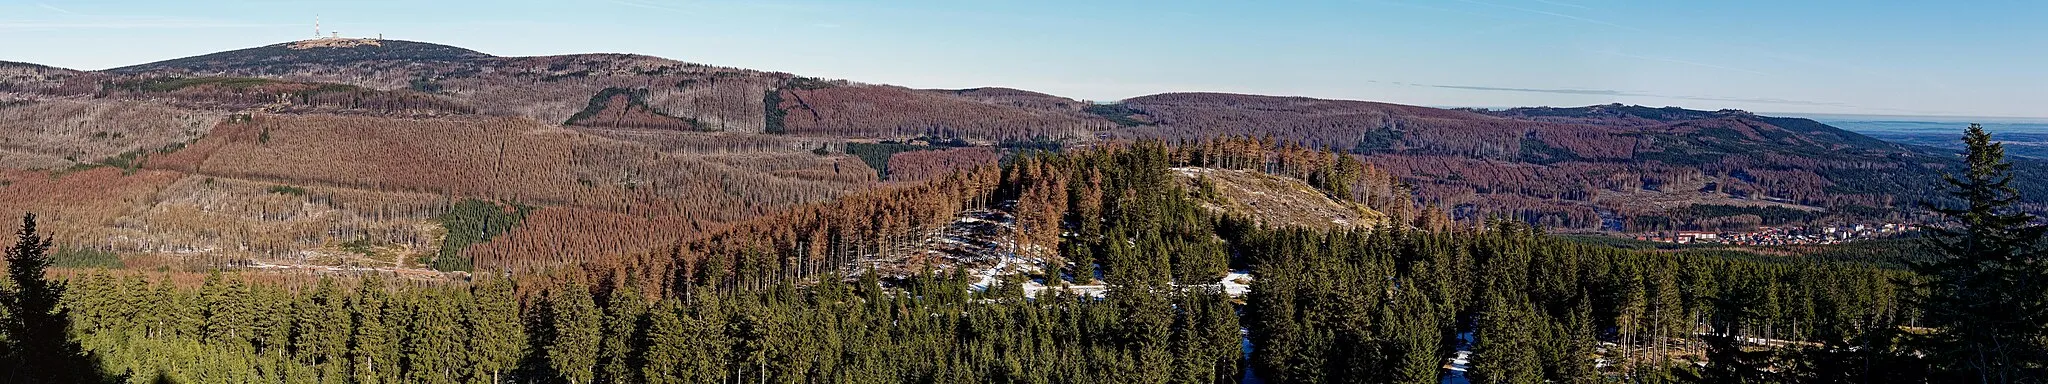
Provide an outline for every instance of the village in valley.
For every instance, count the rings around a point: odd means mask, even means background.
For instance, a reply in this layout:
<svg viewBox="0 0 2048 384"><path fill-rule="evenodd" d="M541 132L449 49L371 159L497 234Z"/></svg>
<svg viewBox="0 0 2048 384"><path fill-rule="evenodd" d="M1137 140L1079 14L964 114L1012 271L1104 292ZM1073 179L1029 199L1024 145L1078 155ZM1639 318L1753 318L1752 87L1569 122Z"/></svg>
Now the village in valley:
<svg viewBox="0 0 2048 384"><path fill-rule="evenodd" d="M1676 231L1643 233L1634 235L1635 240L1679 244L1717 244L1759 246L1839 244L1854 241L1891 237L1912 230L1914 226L1902 223L1849 224L1800 226L1759 227L1746 232Z"/></svg>

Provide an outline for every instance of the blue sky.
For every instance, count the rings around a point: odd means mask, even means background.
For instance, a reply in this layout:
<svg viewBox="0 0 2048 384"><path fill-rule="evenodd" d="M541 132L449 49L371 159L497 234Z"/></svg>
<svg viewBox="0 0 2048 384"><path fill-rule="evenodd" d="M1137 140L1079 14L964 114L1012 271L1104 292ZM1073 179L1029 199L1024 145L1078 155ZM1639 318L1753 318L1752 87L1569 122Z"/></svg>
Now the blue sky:
<svg viewBox="0 0 2048 384"><path fill-rule="evenodd" d="M2048 117L2048 1L1712 1L1614 0L1098 1L1039 0L851 1L584 0L578 1L128 1L0 0L0 59L84 69L99 69L307 38L316 14L328 29L350 36L373 36L448 44L506 56L602 52L640 53L693 62L925 88L1015 87L1092 100L1110 100L1163 92L1214 91L1370 100L1433 106L1572 106L1615 102L1703 109L1735 108L1767 112Z"/></svg>

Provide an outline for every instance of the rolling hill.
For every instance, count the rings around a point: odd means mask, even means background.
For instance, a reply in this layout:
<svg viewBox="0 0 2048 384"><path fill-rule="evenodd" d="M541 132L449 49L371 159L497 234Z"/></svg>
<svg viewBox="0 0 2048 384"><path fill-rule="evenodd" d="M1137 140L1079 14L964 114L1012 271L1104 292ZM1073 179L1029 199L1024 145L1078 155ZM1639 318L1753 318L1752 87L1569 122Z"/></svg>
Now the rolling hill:
<svg viewBox="0 0 2048 384"><path fill-rule="evenodd" d="M330 38L305 40L162 61L106 70L115 73L138 73L154 71L177 71L199 73L252 69L276 72L290 71L298 67L312 67L374 61L421 62L458 62L495 57L480 52L452 46L399 40Z"/></svg>
<svg viewBox="0 0 2048 384"><path fill-rule="evenodd" d="M1512 217L1557 228L1628 230L1693 229L1760 225L1764 211L1775 208L1822 211L1817 217L1842 220L1908 220L1915 203L1946 198L1932 193L1943 169L1958 164L1952 155L1934 149L1891 143L1805 119L1762 116L1735 110L1710 111L1613 105L1566 108L1521 108L1502 110L1451 110L1368 102L1230 94L1193 93L1144 96L1092 109L1113 119L1132 123L1113 134L1123 137L1189 138L1218 135L1266 137L1313 146L1345 149L1407 180L1422 203L1445 207L1461 218ZM1720 216L1692 217L1678 213L1690 206L1720 206ZM2024 180L2015 183L2032 197L2048 191L2048 184ZM2048 166L2023 159L2020 173L2038 175ZM2033 209L2042 209L2040 201L2028 202Z"/></svg>

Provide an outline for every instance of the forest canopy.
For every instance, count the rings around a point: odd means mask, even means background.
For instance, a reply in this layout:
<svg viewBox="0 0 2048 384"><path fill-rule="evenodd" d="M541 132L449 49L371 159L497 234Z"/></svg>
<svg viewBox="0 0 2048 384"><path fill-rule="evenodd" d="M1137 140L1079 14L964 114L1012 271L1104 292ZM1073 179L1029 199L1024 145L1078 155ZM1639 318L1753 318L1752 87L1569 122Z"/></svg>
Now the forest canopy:
<svg viewBox="0 0 2048 384"><path fill-rule="evenodd" d="M232 271L198 275L130 270L43 270L55 262L90 263L94 256L54 248L28 217L8 255L6 358L10 382L492 382L629 383L740 382L1127 382L1428 383L1448 376L1484 383L1954 381L2021 382L2044 373L2042 283L2039 219L2011 209L2014 193L1997 145L1973 128L1968 172L1952 177L1947 191L1969 205L1935 208L1955 222L1930 228L1924 256L1895 263L1623 248L1550 235L1537 226L1499 219L1482 226L1452 226L1398 203L1392 178L1348 156L1245 138L1173 144L1149 141L1030 156L742 223L673 245L670 254L546 271L480 271L465 281L425 280L376 273L283 277ZM1275 227L1203 206L1210 194L1176 180L1172 168L1242 169L1299 179L1325 195L1372 205L1392 215L1381 225L1327 228ZM973 210L994 210L1010 216L1009 258L1040 265L1038 272L985 278L967 268L913 258L914 274L855 268ZM442 218L450 242L477 242L510 232L529 216L530 206L464 199ZM1217 279L1243 274L1250 291L1235 296Z"/></svg>

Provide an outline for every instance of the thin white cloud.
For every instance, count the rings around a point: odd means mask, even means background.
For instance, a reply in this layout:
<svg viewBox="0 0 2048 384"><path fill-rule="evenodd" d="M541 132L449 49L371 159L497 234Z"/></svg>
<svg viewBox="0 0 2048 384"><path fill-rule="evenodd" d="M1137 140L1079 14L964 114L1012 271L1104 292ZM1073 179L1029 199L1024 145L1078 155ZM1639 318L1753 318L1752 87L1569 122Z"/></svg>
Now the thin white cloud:
<svg viewBox="0 0 2048 384"><path fill-rule="evenodd" d="M46 3L37 3L36 5L42 8L60 13L71 15L77 15L78 13Z"/></svg>

